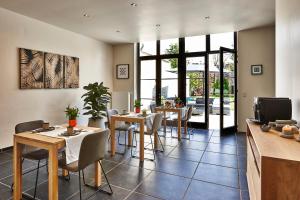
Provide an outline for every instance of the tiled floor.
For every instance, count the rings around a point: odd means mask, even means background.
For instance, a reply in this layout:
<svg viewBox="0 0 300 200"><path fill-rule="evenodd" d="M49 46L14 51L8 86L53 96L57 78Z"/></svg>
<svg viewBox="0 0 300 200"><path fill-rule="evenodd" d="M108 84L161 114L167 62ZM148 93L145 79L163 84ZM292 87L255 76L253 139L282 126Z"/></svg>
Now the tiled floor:
<svg viewBox="0 0 300 200"><path fill-rule="evenodd" d="M142 165L137 158L131 158L129 147L124 155L117 154L112 158L107 152L103 165L108 174L108 178L112 185L114 193L112 196L99 192L90 199L141 200L155 200L162 199L175 200L179 199L192 200L241 200L245 200L249 198L246 176L246 139L244 133L230 134L221 137L217 130L194 130L194 135L191 136L191 140L183 140L179 142L168 134L166 138L161 138L165 148L165 152L156 152L156 162L146 160ZM11 199L12 195L10 189L10 185L12 181L12 151L0 152L0 199ZM70 183L61 178L59 180L59 199L79 199L78 182L78 178L77 174L72 174ZM48 192L47 185L47 173L45 167L40 171L37 193L37 197L42 200L47 199ZM23 179L23 189L27 194L32 195L34 190L35 170L25 175ZM35 167L37 163L30 161L25 161L23 168L26 171ZM94 191L87 187L83 186L83 191L84 197L91 195ZM91 168L85 171L87 179L91 178ZM146 157L152 158L153 156L151 151L146 151ZM118 151L124 151L124 146L118 146ZM146 142L150 142L149 138L144 138ZM149 143L145 144L150 147ZM107 185L104 189L108 189Z"/></svg>

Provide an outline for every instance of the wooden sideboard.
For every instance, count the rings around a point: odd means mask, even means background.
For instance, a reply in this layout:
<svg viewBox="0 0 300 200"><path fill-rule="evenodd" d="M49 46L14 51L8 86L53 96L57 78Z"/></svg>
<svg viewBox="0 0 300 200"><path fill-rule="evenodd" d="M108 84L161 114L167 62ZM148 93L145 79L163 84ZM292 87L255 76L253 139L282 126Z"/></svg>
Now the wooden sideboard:
<svg viewBox="0 0 300 200"><path fill-rule="evenodd" d="M246 120L247 124L247 176L250 199L253 200L300 200L300 143L293 139L287 139L280 137L278 132L274 130L267 132L262 132L259 125L257 125L249 120Z"/></svg>

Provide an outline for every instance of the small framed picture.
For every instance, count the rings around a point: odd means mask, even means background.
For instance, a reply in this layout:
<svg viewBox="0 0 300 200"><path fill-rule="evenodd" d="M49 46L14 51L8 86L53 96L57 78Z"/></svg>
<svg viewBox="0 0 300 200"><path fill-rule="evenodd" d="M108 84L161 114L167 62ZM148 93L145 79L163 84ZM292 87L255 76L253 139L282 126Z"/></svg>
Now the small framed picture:
<svg viewBox="0 0 300 200"><path fill-rule="evenodd" d="M261 65L251 65L251 74L254 75L262 75L263 73L263 66Z"/></svg>
<svg viewBox="0 0 300 200"><path fill-rule="evenodd" d="M129 79L129 64L119 64L118 66L117 64L116 71L116 75L117 79Z"/></svg>

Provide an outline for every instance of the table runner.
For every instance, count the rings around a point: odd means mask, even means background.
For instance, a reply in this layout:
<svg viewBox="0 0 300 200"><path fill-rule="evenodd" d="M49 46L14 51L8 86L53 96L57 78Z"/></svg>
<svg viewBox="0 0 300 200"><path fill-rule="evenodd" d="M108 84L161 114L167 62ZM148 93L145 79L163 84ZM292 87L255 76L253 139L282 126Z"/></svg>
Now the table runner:
<svg viewBox="0 0 300 200"><path fill-rule="evenodd" d="M67 128L55 126L55 130L46 132L40 132L36 134L38 134L51 137L56 137L65 139L66 143L65 154L66 152L66 163L69 164L78 160L79 156L80 148L82 141L85 136L89 134L94 133L94 131L90 130L89 131L83 130L85 132L80 132L80 134L75 136L68 136L70 137L65 136L61 136L61 134L67 131ZM80 129L74 128L74 130L78 130Z"/></svg>

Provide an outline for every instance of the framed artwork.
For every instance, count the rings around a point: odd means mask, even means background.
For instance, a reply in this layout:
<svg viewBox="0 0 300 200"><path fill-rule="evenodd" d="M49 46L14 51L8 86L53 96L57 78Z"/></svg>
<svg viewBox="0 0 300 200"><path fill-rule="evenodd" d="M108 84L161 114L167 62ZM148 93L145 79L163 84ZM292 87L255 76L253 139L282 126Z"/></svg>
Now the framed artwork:
<svg viewBox="0 0 300 200"><path fill-rule="evenodd" d="M79 58L75 57L68 56L64 56L64 60L65 74L64 88L79 88Z"/></svg>
<svg viewBox="0 0 300 200"><path fill-rule="evenodd" d="M45 75L44 84L45 84L44 87L47 88L58 89L63 88L64 84L64 60L62 55L55 54L51 53L45 53L45 72L44 77Z"/></svg>
<svg viewBox="0 0 300 200"><path fill-rule="evenodd" d="M19 48L20 64L20 89L39 89L44 88L44 53L41 51L32 50L23 48Z"/></svg>
<svg viewBox="0 0 300 200"><path fill-rule="evenodd" d="M129 79L129 64L120 64L116 66L116 75L117 79Z"/></svg>
<svg viewBox="0 0 300 200"><path fill-rule="evenodd" d="M262 75L263 73L263 66L261 65L251 65L251 74L254 75Z"/></svg>

